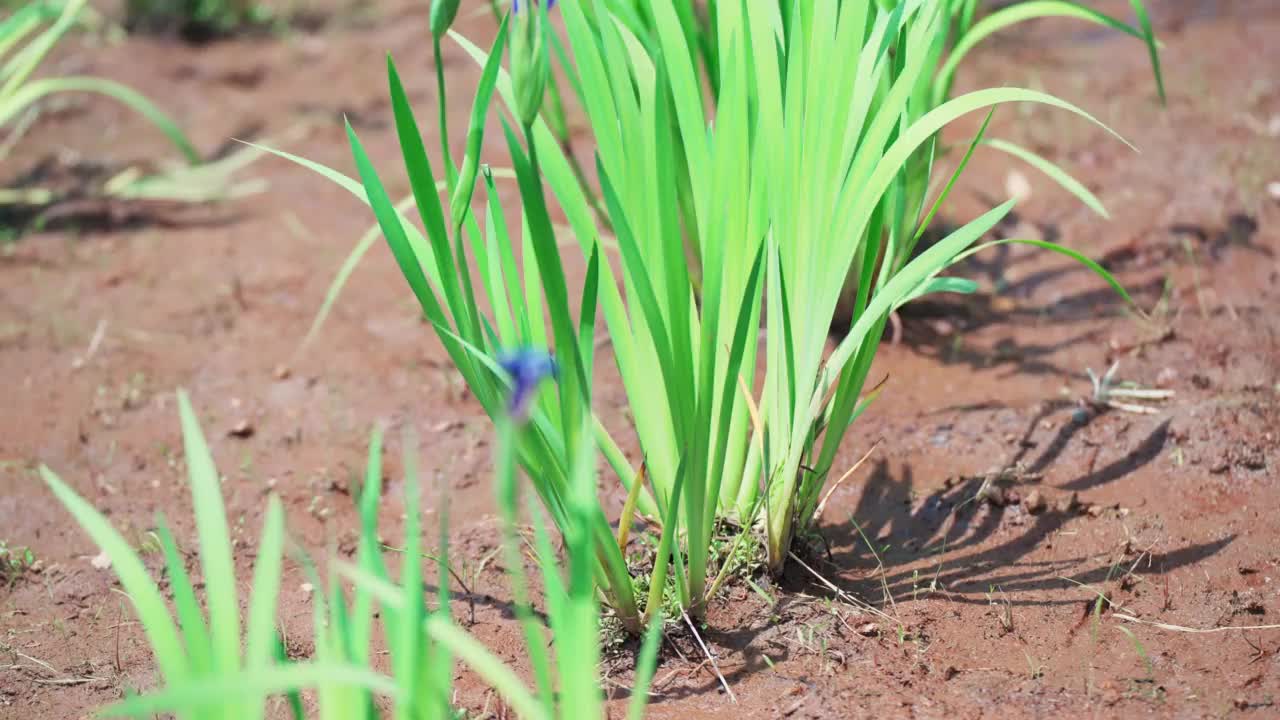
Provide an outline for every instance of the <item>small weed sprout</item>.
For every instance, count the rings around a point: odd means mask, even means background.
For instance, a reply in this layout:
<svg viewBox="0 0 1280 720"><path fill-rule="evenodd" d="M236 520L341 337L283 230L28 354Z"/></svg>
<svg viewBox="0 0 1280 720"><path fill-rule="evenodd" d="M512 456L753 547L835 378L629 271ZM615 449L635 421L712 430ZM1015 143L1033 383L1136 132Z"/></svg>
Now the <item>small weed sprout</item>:
<svg viewBox="0 0 1280 720"><path fill-rule="evenodd" d="M10 546L5 540L0 540L0 585L10 585L24 574L37 566L37 560L32 550L28 547L18 547Z"/></svg>

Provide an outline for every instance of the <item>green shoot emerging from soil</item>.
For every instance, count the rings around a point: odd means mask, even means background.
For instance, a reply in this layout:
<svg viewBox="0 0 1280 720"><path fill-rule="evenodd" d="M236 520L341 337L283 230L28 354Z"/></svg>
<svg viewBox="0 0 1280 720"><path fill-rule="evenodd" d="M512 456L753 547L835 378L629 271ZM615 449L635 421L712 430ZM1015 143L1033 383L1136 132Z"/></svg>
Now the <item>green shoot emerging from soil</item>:
<svg viewBox="0 0 1280 720"><path fill-rule="evenodd" d="M37 561L33 552L29 547L18 547L10 546L5 540L0 540L0 586L6 586L12 583L35 566Z"/></svg>

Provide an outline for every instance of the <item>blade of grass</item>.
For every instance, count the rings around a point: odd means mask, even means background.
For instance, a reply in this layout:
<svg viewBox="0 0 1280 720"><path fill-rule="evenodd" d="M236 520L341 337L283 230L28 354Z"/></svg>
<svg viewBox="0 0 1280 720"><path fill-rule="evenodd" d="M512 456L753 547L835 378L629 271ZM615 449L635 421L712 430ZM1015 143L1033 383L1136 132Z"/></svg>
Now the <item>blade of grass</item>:
<svg viewBox="0 0 1280 720"><path fill-rule="evenodd" d="M180 390L177 395L187 465L198 536L203 578L205 584L214 673L233 674L240 668L240 620L235 569L219 476L186 392Z"/></svg>

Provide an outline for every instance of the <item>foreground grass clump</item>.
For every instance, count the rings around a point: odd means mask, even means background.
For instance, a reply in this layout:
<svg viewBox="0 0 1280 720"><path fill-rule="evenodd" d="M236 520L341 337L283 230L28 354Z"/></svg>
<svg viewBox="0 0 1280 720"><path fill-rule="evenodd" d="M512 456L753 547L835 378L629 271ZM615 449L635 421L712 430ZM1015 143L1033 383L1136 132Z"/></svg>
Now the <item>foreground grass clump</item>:
<svg viewBox="0 0 1280 720"><path fill-rule="evenodd" d="M452 705L455 657L475 670L520 717L535 719L605 717L597 667L599 609L592 577L592 535L572 536L568 579L562 577L546 531L536 523L536 553L545 591L546 612L554 640L549 653L546 632L529 607L521 553L515 529L518 501L512 443L522 430L510 421L503 425L497 455L499 497L503 512L509 574L536 684L531 691L509 667L456 623L450 615L447 537L442 526L440 551L436 555L439 589L433 608L423 587L420 496L412 437L405 442L405 524L398 583L392 580L376 530L382 479L381 435L374 432L360 501L361 531L354 564L330 557L328 591L307 559L301 561L316 584L313 658L289 661L277 629L277 606L287 542L282 505L274 494L268 501L248 598L239 597L232 545L217 471L186 395L179 392L185 451L199 544L200 572L193 578L163 517L156 519L171 596L165 595L130 544L94 509L47 468L40 469L46 483L108 558L138 617L154 653L163 684L155 693L130 697L102 711L104 716L150 718L161 712L184 718L240 720L265 717L273 703L283 703L293 718L373 719L383 717L375 697L389 698L392 717L449 718L461 716ZM659 622L641 649L630 717L643 716L656 657ZM573 513L589 512L594 506L595 476L589 448L574 465ZM312 696L316 713L305 714L305 695ZM195 587L204 586L204 612ZM387 651L380 660L376 636ZM337 579L349 580L349 592Z"/></svg>
<svg viewBox="0 0 1280 720"><path fill-rule="evenodd" d="M518 444L518 460L562 534L593 533L601 591L628 631L639 632L669 603L696 617L725 581L732 563L715 561L716 528L727 524L763 539L767 566L777 573L787 560L793 536L809 527L844 437L876 393L866 382L888 315L908 301L933 292L973 292L975 283L939 273L984 246L977 242L1013 208L1012 200L984 213L917 255L916 245L985 133L986 123L950 176L934 176L933 154L939 131L957 117L1014 102L1034 102L1093 118L1064 100L1017 87L980 90L951 99L935 96L930 83L953 21L952 5L918 1L880 2L716 3L714 10L716 65L714 107L707 108L682 3L650 2L648 25L638 24L629 2L558 2L567 34L563 41L549 27L550 3L524 3L502 23L489 53L454 35L483 67L461 163L442 148L443 178L439 180L393 62L388 62L390 99L422 233L391 198L355 133L349 130L360 182L291 155L367 201L426 317L480 404L498 420L513 377L504 365L505 349L554 350L558 371L556 388L529 400L529 428ZM541 114L553 54L559 55L591 126L602 200L612 238L606 238L573 164ZM644 462L634 467L591 408L597 314L607 329ZM566 510L573 462L587 443L596 445L629 494L616 535L601 508L574 518ZM494 91L505 106L504 137L521 200L518 227L510 226L491 171L478 163ZM661 530L653 563L633 578L624 555L633 514L651 517ZM550 189L586 264L585 282L570 291L545 187ZM830 354L826 340L851 275L857 278L848 334ZM1110 274L1075 251L1052 243L1017 239L1082 261L1124 294ZM477 183L483 183L485 211L471 211ZM756 339L765 312L769 319L762 349ZM941 187L929 204L922 187Z"/></svg>

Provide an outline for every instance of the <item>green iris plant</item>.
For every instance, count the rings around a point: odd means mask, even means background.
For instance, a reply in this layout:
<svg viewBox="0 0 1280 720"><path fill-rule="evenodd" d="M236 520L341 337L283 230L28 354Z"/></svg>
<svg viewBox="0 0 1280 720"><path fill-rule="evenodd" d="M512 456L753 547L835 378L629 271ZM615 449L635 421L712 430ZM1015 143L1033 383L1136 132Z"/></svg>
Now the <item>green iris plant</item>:
<svg viewBox="0 0 1280 720"><path fill-rule="evenodd" d="M770 570L781 570L796 534L807 530L846 433L876 393L866 382L888 316L905 302L935 292L973 292L975 283L940 273L983 246L979 241L1013 208L1012 200L986 212L918 254L918 241L986 132L986 122L950 176L934 177L940 130L960 116L1016 102L1039 103L1098 122L1078 107L1043 92L1014 88L984 89L949 99L936 78L960 11L972 12L972 3L896 2L718 2L707 20L715 42L699 41L686 2L653 0L642 22L631 2L561 2L566 39L549 32L543 45L558 54L592 131L604 224L563 144L543 117L530 113L521 79L530 76L528 51L513 53L510 73L499 65L507 47L506 19L489 53L453 34L483 68L460 175L437 181L395 68L389 63L390 90L401 147L423 231L392 200L354 132L350 133L360 182L291 155L368 202L406 278L449 355L491 418L502 418L512 378L497 360L514 347L550 350L560 367L556 384L533 399L516 457L561 533L595 535L596 582L626 628L638 633L672 602L696 617L727 578L730 564L713 551L713 537L726 524L762 538ZM633 466L587 401L595 378L597 314L607 329L643 460ZM600 504L581 516L569 512L570 467L584 443L594 443L628 492L616 536ZM518 227L510 226L491 173L480 167L487 204L472 213L474 166L494 93L505 108L504 135L521 201ZM634 577L626 552L632 514L648 516L661 531L645 577ZM587 269L574 312L551 208L559 207ZM1079 260L1128 297L1107 271L1073 250L1042 241L1025 241ZM1092 206L1100 203L1061 170L1041 160L1040 166ZM850 331L827 353L828 329L847 305ZM701 67L714 67L710 106L700 78ZM450 198L447 220L440 190Z"/></svg>
<svg viewBox="0 0 1280 720"><path fill-rule="evenodd" d="M200 163L200 157L188 138L174 122L148 99L133 89L108 79L86 76L39 77L34 75L53 48L78 22L88 0L69 0L63 4L41 1L25 4L0 21L0 128L12 132L10 139L0 145L0 162L6 157L23 132L22 122L38 103L53 95L76 93L100 94L120 102L146 118L171 141L190 164ZM23 190L11 191L0 189L0 203L44 204L51 199L52 194L44 190Z"/></svg>

